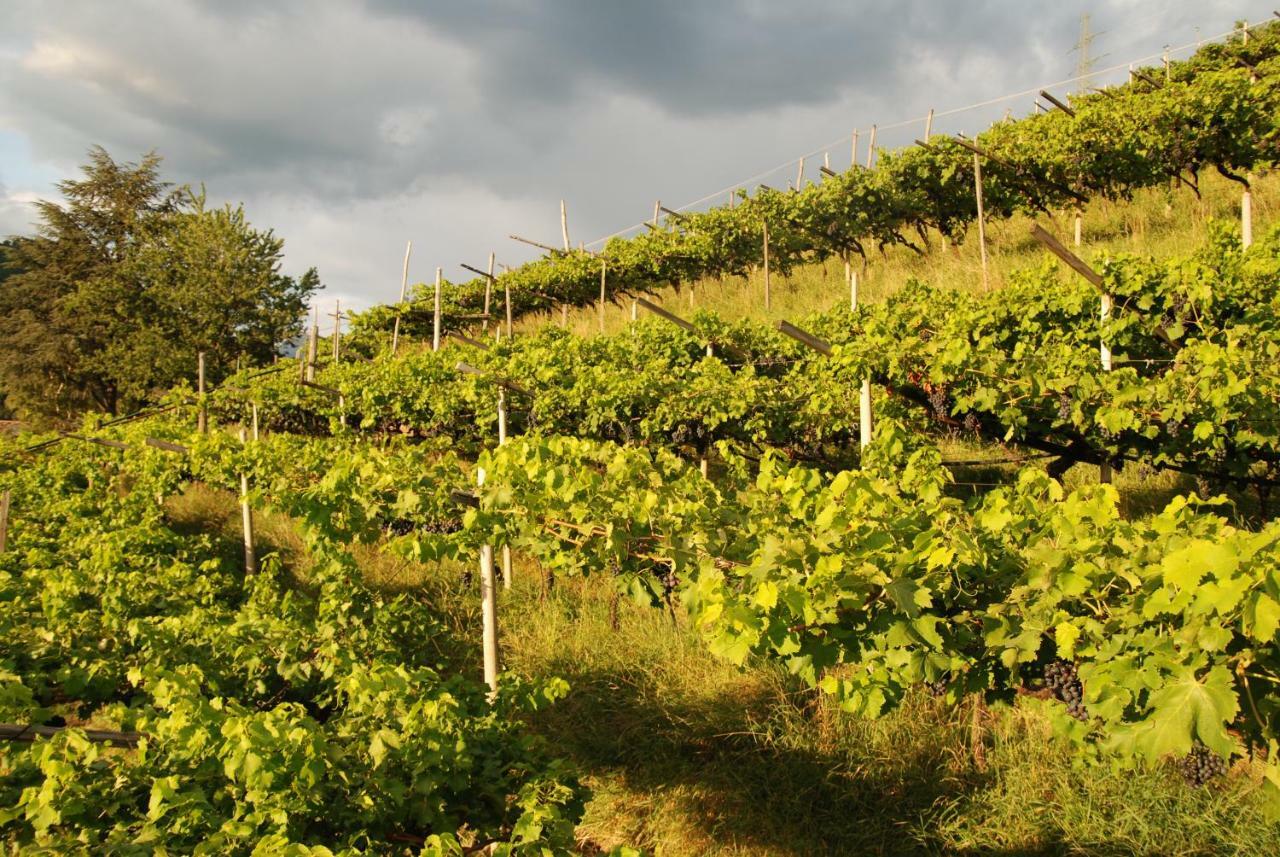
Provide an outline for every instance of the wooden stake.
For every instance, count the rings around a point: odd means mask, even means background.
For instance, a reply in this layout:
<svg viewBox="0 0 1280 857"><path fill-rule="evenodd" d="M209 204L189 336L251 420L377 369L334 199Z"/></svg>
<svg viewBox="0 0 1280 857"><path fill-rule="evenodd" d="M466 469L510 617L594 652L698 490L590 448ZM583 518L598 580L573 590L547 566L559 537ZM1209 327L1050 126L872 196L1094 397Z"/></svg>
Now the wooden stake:
<svg viewBox="0 0 1280 857"><path fill-rule="evenodd" d="M798 165L798 170L796 182L796 190L799 191L803 186L805 159L802 155L799 160Z"/></svg>
<svg viewBox="0 0 1280 857"><path fill-rule="evenodd" d="M499 385L497 390L498 420L498 445L502 446L507 442L508 432L508 426L506 402L506 386ZM509 590L512 584L512 568L511 551L509 545L504 545L502 549L502 564L503 588Z"/></svg>
<svg viewBox="0 0 1280 857"><path fill-rule="evenodd" d="M442 268L437 266L435 278L433 327L433 352L439 350L441 342L442 328Z"/></svg>
<svg viewBox="0 0 1280 857"><path fill-rule="evenodd" d="M988 275L988 265L985 235L984 212L980 158L975 152L973 156L975 179L975 192L977 208L977 221L979 237L982 273L982 280L984 292L989 288Z"/></svg>
<svg viewBox="0 0 1280 857"><path fill-rule="evenodd" d="M858 155L857 151L858 147L858 139L859 133L857 129L853 130L851 140L851 169L857 166L858 162Z"/></svg>
<svg viewBox="0 0 1280 857"><path fill-rule="evenodd" d="M199 400L199 408L197 416L197 427L200 434L208 434L208 418L207 405L205 399L206 385L205 362L205 352L201 351L197 356L197 364L198 376L197 380Z"/></svg>
<svg viewBox="0 0 1280 857"><path fill-rule="evenodd" d="M400 294L399 302L402 306L406 298L408 273L412 244L411 240L407 242L403 264L402 275L402 283ZM398 348L398 342L401 320L401 311L398 307L393 330L393 342L392 353L395 354Z"/></svg>
<svg viewBox="0 0 1280 857"><path fill-rule="evenodd" d="M260 436L259 431L259 410L257 402L251 404L252 414L252 439L256 442L258 441Z"/></svg>
<svg viewBox="0 0 1280 857"><path fill-rule="evenodd" d="M318 326L318 306L315 310L315 317L310 333L308 344L306 364L304 368L304 380L308 382L313 382L315 378L315 371L318 354L318 341L319 337Z"/></svg>
<svg viewBox="0 0 1280 857"><path fill-rule="evenodd" d="M506 334L508 339L511 339L513 335L513 318L510 291L509 280L504 280L504 297L506 325Z"/></svg>
<svg viewBox="0 0 1280 857"><path fill-rule="evenodd" d="M859 400L859 407L860 421L859 438L860 448L865 448L870 444L873 434L872 411L870 378L864 378L861 385Z"/></svg>
<svg viewBox="0 0 1280 857"><path fill-rule="evenodd" d="M340 308L340 300L335 300L335 311L332 316L335 320L332 351L333 351L333 362L335 366L340 361L340 348L341 326L342 312Z"/></svg>
<svg viewBox="0 0 1280 857"><path fill-rule="evenodd" d="M729 199L728 204L730 209L734 208L736 201L736 189L730 189L729 194Z"/></svg>
<svg viewBox="0 0 1280 857"><path fill-rule="evenodd" d="M931 132L935 109L930 108L925 121L925 129L924 138L925 142L929 141L931 136Z"/></svg>
<svg viewBox="0 0 1280 857"><path fill-rule="evenodd" d="M560 308L561 312L560 327L567 329L568 315L568 303L562 303Z"/></svg>
<svg viewBox="0 0 1280 857"><path fill-rule="evenodd" d="M5 489L0 495L0 553L6 552L7 548L7 538L10 508L11 502L11 489Z"/></svg>
<svg viewBox="0 0 1280 857"><path fill-rule="evenodd" d="M830 161L829 152L823 152L823 165L826 170L830 171Z"/></svg>
<svg viewBox="0 0 1280 857"><path fill-rule="evenodd" d="M244 570L246 575L251 575L256 573L258 569L254 541L254 535L252 513L248 496L249 487L247 473L243 472L240 475L240 494L242 514L243 547L244 553ZM239 431L240 440L243 446L246 441L246 433L243 427Z"/></svg>
<svg viewBox="0 0 1280 857"><path fill-rule="evenodd" d="M857 274L853 268L847 253L845 253L844 263L846 279L847 284L849 288L851 312L856 310L858 301L858 293Z"/></svg>
<svg viewBox="0 0 1280 857"><path fill-rule="evenodd" d="M769 259L769 245L767 225L767 221L764 221L762 226L763 246L764 299L766 312L770 309L771 299L770 268Z"/></svg>
<svg viewBox="0 0 1280 857"><path fill-rule="evenodd" d="M490 690L490 695L496 692L499 654L498 649L495 572L492 546L487 544L480 547L479 565L482 602L482 637L484 681ZM477 472L477 485L483 487L485 475L482 467Z"/></svg>
<svg viewBox="0 0 1280 857"><path fill-rule="evenodd" d="M494 279L495 253L491 252L489 256L489 261L485 285L484 304L483 311L485 318L482 323L482 332L487 333L490 319L491 309L491 305L492 287Z"/></svg>
<svg viewBox="0 0 1280 857"><path fill-rule="evenodd" d="M1076 248L1080 248L1082 244L1082 215L1079 209L1076 209L1074 217L1074 245Z"/></svg>
<svg viewBox="0 0 1280 857"><path fill-rule="evenodd" d="M660 200L655 201L654 212L652 222L654 227L659 226L659 217L662 206Z"/></svg>
<svg viewBox="0 0 1280 857"><path fill-rule="evenodd" d="M571 250L571 246L567 224L567 212L565 202L562 198L560 202L560 210L563 242L565 251Z"/></svg>
<svg viewBox="0 0 1280 857"><path fill-rule="evenodd" d="M602 335L605 331L605 314L606 292L606 275L607 263L603 258L601 261L600 286L599 315L599 331Z"/></svg>
<svg viewBox="0 0 1280 857"><path fill-rule="evenodd" d="M638 306L637 302L634 298L631 303L631 311L630 318L632 322L636 322L638 317Z"/></svg>
<svg viewBox="0 0 1280 857"><path fill-rule="evenodd" d="M877 126L873 124L869 140L866 166L869 170L873 165L874 161L875 145Z"/></svg>

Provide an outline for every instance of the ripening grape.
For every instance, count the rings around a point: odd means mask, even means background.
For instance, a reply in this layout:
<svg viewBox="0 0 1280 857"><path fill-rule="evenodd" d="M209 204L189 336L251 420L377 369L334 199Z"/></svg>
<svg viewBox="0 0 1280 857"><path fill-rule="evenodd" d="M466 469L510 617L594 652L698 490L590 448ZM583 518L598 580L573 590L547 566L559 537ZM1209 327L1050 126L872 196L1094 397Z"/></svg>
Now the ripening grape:
<svg viewBox="0 0 1280 857"><path fill-rule="evenodd" d="M1056 661L1045 667L1044 674L1046 687L1052 691L1057 699L1065 704L1069 715L1080 721L1089 719L1083 704L1083 687L1078 675L1077 668L1074 663L1063 661Z"/></svg>
<svg viewBox="0 0 1280 857"><path fill-rule="evenodd" d="M1059 395L1058 412L1058 417L1061 421L1070 422L1072 415L1072 400L1069 394L1064 393Z"/></svg>
<svg viewBox="0 0 1280 857"><path fill-rule="evenodd" d="M1183 777L1188 784L1194 787L1200 787L1214 779L1224 776L1228 769L1228 761L1210 750L1197 740L1190 752L1180 763L1180 769Z"/></svg>
<svg viewBox="0 0 1280 857"><path fill-rule="evenodd" d="M980 428L980 422L975 412L970 411L965 414L963 426L966 431L976 434Z"/></svg>
<svg viewBox="0 0 1280 857"><path fill-rule="evenodd" d="M940 698L945 696L947 692L949 683L947 678L944 676L934 680L924 682L924 686L932 698Z"/></svg>
<svg viewBox="0 0 1280 857"><path fill-rule="evenodd" d="M948 402L948 398L945 389L936 387L928 394L928 401L935 413L940 419L949 415Z"/></svg>

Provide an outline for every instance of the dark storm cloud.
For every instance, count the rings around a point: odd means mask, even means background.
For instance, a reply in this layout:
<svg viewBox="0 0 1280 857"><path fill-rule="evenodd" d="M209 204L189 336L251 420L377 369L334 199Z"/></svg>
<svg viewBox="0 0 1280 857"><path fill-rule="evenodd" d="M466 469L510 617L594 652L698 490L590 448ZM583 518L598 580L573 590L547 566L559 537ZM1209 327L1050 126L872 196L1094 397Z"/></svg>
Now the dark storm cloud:
<svg viewBox="0 0 1280 857"><path fill-rule="evenodd" d="M413 237L423 267L479 259L497 244L502 259L518 260L524 250L504 241L506 232L556 235L558 198L568 198L573 239L591 239L638 220L656 197L683 202L870 123L891 121L1067 76L1080 12L1092 11L1110 62L1189 36L1194 23L1224 30L1235 17L1270 14L1247 3L1115 0L1034 4L1006 0L952 4L921 0L782 3L747 0L620 2L509 0L419 3L396 0L357 2L41 2L12 0L0 5L0 133L20 134L45 170L68 174L94 142L128 160L154 148L166 157L166 173L178 181L207 182L211 197L245 201L251 218L278 229L298 267L316 263L334 287L366 300L387 298L405 239ZM3 226L20 222L12 196L0 199ZM4 179L13 193L51 193L46 187L22 187L5 168Z"/></svg>

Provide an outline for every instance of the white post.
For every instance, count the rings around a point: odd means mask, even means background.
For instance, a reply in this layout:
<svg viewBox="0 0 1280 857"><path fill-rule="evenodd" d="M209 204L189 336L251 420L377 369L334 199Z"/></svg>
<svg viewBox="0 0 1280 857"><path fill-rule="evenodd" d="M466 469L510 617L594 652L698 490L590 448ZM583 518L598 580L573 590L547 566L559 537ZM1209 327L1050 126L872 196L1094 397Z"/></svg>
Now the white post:
<svg viewBox="0 0 1280 857"><path fill-rule="evenodd" d="M830 161L829 152L824 151L823 155L824 167L829 170L830 168Z"/></svg>
<svg viewBox="0 0 1280 857"><path fill-rule="evenodd" d="M599 318L599 331L602 335L605 331L605 307L607 294L606 291L606 280L607 264L603 257L601 260L600 285Z"/></svg>
<svg viewBox="0 0 1280 857"><path fill-rule="evenodd" d="M562 198L560 202L560 210L564 250L569 251L571 247L567 223L567 212L565 202Z"/></svg>
<svg viewBox="0 0 1280 857"><path fill-rule="evenodd" d="M259 409L256 402L252 404L252 438L255 442L259 440Z"/></svg>
<svg viewBox="0 0 1280 857"><path fill-rule="evenodd" d="M197 384L199 399L199 408L197 416L197 427L200 434L208 434L208 415L205 397L206 390L205 369L205 352L199 351L197 357Z"/></svg>
<svg viewBox="0 0 1280 857"><path fill-rule="evenodd" d="M860 390L859 401L859 440L861 448L865 448L871 441L873 431L870 377L863 379ZM846 256L846 273L849 280L850 290L850 302L851 312L856 311L858 303L858 283L857 276Z"/></svg>
<svg viewBox="0 0 1280 857"><path fill-rule="evenodd" d="M438 351L440 347L442 331L442 318L441 314L442 298L442 268L437 266L435 280L434 303L433 336L433 351Z"/></svg>
<svg viewBox="0 0 1280 857"><path fill-rule="evenodd" d="M805 159L802 155L799 160L798 165L798 170L796 182L796 190L800 191L803 185Z"/></svg>
<svg viewBox="0 0 1280 857"><path fill-rule="evenodd" d="M926 143L930 140L933 119L935 110L930 108L925 121L925 130L923 139Z"/></svg>
<svg viewBox="0 0 1280 857"><path fill-rule="evenodd" d="M412 244L411 240L407 242L406 251L403 262L402 277L402 284L400 292L399 302L402 306L406 298L408 273ZM398 307L393 330L393 345L392 352L393 356L397 352L401 320L401 312Z"/></svg>
<svg viewBox="0 0 1280 857"><path fill-rule="evenodd" d="M1241 205L1242 247L1247 250L1253 243L1252 224L1252 196L1250 187L1246 187L1242 194Z"/></svg>
<svg viewBox="0 0 1280 857"><path fill-rule="evenodd" d="M765 220L762 225L763 247L764 302L766 311L770 310L771 294L769 256L769 246L767 224Z"/></svg>
<svg viewBox="0 0 1280 857"><path fill-rule="evenodd" d="M988 288L988 269L987 252L985 238L984 209L982 190L982 177L979 157L975 151L973 159L975 178L975 191L977 211L977 221L979 238L983 288L985 292Z"/></svg>
<svg viewBox="0 0 1280 857"><path fill-rule="evenodd" d="M1074 246L1079 249L1082 244L1082 218L1081 211L1077 208L1074 215Z"/></svg>
<svg viewBox="0 0 1280 857"><path fill-rule="evenodd" d="M858 160L858 141L859 131L855 128L852 134L851 151L851 169L857 166Z"/></svg>
<svg viewBox="0 0 1280 857"><path fill-rule="evenodd" d="M1103 371L1112 371L1112 356L1111 351L1104 335L1100 337L1100 358ZM1112 307L1112 296L1104 293L1100 300L1100 320L1104 327L1109 320ZM1110 483L1113 479L1110 465L1105 462L1099 465L1099 479L1101 483Z"/></svg>
<svg viewBox="0 0 1280 857"><path fill-rule="evenodd" d="M489 688L491 696L496 691L498 667L497 623L495 572L493 558L493 549L491 545L482 545L479 558L482 602L482 637L484 681ZM477 472L477 485L482 487L484 483L485 473L482 467Z"/></svg>
<svg viewBox="0 0 1280 857"><path fill-rule="evenodd" d="M877 126L873 124L870 135L868 149L866 165L869 170L873 166L875 149L875 143L877 128Z"/></svg>
<svg viewBox="0 0 1280 857"><path fill-rule="evenodd" d="M240 475L240 494L242 514L244 565L245 575L251 575L257 573L257 563L254 542L252 513L248 496L249 487L247 473L243 471ZM239 437L243 447L246 441L246 433L243 427L239 430Z"/></svg>
<svg viewBox="0 0 1280 857"><path fill-rule="evenodd" d="M638 306L637 302L634 298L631 303L631 308L630 319L633 323L637 321L638 317Z"/></svg>

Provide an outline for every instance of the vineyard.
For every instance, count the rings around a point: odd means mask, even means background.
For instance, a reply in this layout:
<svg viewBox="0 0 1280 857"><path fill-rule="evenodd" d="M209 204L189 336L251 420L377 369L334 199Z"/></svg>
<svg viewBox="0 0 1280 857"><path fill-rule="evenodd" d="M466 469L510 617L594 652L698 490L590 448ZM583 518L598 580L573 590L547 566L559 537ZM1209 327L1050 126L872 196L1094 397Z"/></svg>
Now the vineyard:
<svg viewBox="0 0 1280 857"><path fill-rule="evenodd" d="M985 219L1036 218L1162 188L1194 200L1211 171L1246 192L1280 157L1280 26L1264 26L1043 114L997 124L970 140L937 136L791 192L765 189L704 213L674 214L637 237L570 251L360 314L349 336L310 340L296 358L232 373L211 389L178 388L159 406L128 417L89 416L77 430L4 441L0 539L0 833L14 853L377 854L636 854L652 842L586 842L592 781L538 725L579 703L572 656L550 671L531 669L519 626L573 605L565 624L591 628L591 647L642 622L688 636L736 675L763 670L785 689L787 716L854 722L951 717L966 767L981 776L1002 748L985 734L1001 714L1040 718L1082 778L1166 776L1258 827L1254 847L1275 846L1280 808L1280 565L1280 231L1213 223L1200 245L1182 255L1096 254L1041 226L1022 238L1044 253L998 288L956 290L916 281L880 301L857 300L856 271L887 247L923 255L973 228L978 159ZM777 324L655 308L617 332L582 338L552 325L512 335L513 320L561 306L588 307L765 269L779 272L841 262L854 291L835 294L827 311ZM179 513L201 491L235 507L232 539ZM1112 480L1170 477L1136 513ZM420 585L385 585L369 572L386 564L415 570ZM1070 853L1124 853L1095 842Z"/></svg>

